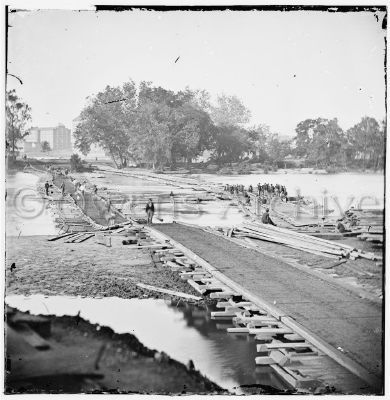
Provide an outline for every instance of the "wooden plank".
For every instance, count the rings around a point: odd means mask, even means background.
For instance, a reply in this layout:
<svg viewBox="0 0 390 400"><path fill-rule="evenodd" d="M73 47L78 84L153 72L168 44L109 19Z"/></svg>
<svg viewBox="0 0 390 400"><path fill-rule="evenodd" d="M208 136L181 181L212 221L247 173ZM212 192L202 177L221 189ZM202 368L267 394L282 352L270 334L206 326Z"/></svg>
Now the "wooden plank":
<svg viewBox="0 0 390 400"><path fill-rule="evenodd" d="M137 283L136 287L137 286L141 288L149 290L172 295L178 297L180 297L193 300L197 300L197 301L202 299L202 297L191 295L181 292L179 292L167 289L160 288L153 286L140 283Z"/></svg>
<svg viewBox="0 0 390 400"><path fill-rule="evenodd" d="M253 303L249 301L247 301L235 302L231 297L228 301L232 306L241 307L248 307L253 306Z"/></svg>
<svg viewBox="0 0 390 400"><path fill-rule="evenodd" d="M198 292L201 294L205 293L204 292L203 289L201 289L199 285L191 279L188 279L187 282L189 284Z"/></svg>
<svg viewBox="0 0 390 400"><path fill-rule="evenodd" d="M237 295L237 293L230 291L221 291L223 292L219 292L211 293L210 296L211 299L227 299L233 296Z"/></svg>
<svg viewBox="0 0 390 400"><path fill-rule="evenodd" d="M83 233L79 233L74 236L71 237L66 240L65 239L65 243L73 243L76 239L80 238L85 235L85 232L81 232Z"/></svg>
<svg viewBox="0 0 390 400"><path fill-rule="evenodd" d="M220 302L222 301L218 302L216 305L216 308L225 308L231 305L229 304L231 303L229 303L225 301Z"/></svg>
<svg viewBox="0 0 390 400"><path fill-rule="evenodd" d="M259 334L264 333L269 334L267 333L274 334L283 334L288 333L286 334L293 333L293 332L291 329L286 327L287 328L250 328L248 333L256 335Z"/></svg>
<svg viewBox="0 0 390 400"><path fill-rule="evenodd" d="M277 324L279 321L275 318L271 316L261 316L245 317L237 316L237 322L242 323L273 323Z"/></svg>
<svg viewBox="0 0 390 400"><path fill-rule="evenodd" d="M211 312L211 318L226 317L234 317L235 315L236 310L234 309L230 309L232 310L218 311Z"/></svg>
<svg viewBox="0 0 390 400"><path fill-rule="evenodd" d="M229 327L231 328L227 328L227 332L230 333L249 333L249 328L245 327Z"/></svg>
<svg viewBox="0 0 390 400"><path fill-rule="evenodd" d="M296 388L296 384L297 382L295 378L291 375L284 369L275 363L276 364L271 364L270 367L287 383L293 388Z"/></svg>
<svg viewBox="0 0 390 400"><path fill-rule="evenodd" d="M75 234L72 231L71 233L67 233L57 236L53 238L47 239L47 241L55 241L59 239L73 235Z"/></svg>
<svg viewBox="0 0 390 400"><path fill-rule="evenodd" d="M276 343L262 344L258 344L257 347L257 351L260 352L265 352L274 349L286 349L307 348L311 348L311 345L305 342L290 342L288 343L278 342Z"/></svg>
<svg viewBox="0 0 390 400"><path fill-rule="evenodd" d="M262 356L264 357L256 357L255 359L256 365L269 365L276 364L276 362L273 358L266 356Z"/></svg>
<svg viewBox="0 0 390 400"><path fill-rule="evenodd" d="M81 243L85 241L94 236L94 233L90 233L92 234L85 234L87 235L79 240L75 241L75 243Z"/></svg>

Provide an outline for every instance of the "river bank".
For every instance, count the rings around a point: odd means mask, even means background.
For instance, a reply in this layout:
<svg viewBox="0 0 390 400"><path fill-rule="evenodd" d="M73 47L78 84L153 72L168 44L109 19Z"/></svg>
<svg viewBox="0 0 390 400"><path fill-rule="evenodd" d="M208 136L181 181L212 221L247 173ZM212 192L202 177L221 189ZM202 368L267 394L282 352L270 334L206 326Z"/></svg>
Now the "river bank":
<svg viewBox="0 0 390 400"><path fill-rule="evenodd" d="M48 241L49 236L23 236L7 238L6 294L22 294L67 295L89 297L100 297L115 296L123 298L143 298L147 297L164 298L164 295L136 287L137 283L142 283L179 291L194 295L196 292L173 272L163 267L160 262L155 262L149 250L139 249L130 249L122 244L123 237L117 236L111 237L111 247L107 247L92 240L80 243L65 243L61 241ZM11 266L14 262L16 266L11 270Z"/></svg>
<svg viewBox="0 0 390 400"><path fill-rule="evenodd" d="M36 316L7 307L6 347L7 371L5 386L7 394L68 393L99 393L186 394L227 393L223 389L209 380L194 369L172 359L165 353L147 348L133 335L129 333L118 334L108 327L90 323L79 316ZM33 330L38 330L43 336L34 333L37 341L41 343L40 347L27 344Z"/></svg>

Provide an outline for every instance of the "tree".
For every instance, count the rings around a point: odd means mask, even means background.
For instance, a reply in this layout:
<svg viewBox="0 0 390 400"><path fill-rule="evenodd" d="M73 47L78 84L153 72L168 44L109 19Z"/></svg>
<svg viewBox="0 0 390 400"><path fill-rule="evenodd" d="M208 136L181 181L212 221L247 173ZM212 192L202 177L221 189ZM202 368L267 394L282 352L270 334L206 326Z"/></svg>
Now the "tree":
<svg viewBox="0 0 390 400"><path fill-rule="evenodd" d="M31 108L27 104L22 102L17 95L15 89L7 92L6 97L6 148L10 154L12 159L15 160L18 149L17 143L28 135L27 125L31 118Z"/></svg>
<svg viewBox="0 0 390 400"><path fill-rule="evenodd" d="M307 157L310 151L311 146L315 127L321 119L306 119L298 124L295 130L298 135L294 138L296 147L295 148L295 152L298 157Z"/></svg>
<svg viewBox="0 0 390 400"><path fill-rule="evenodd" d="M340 165L342 162L342 148L344 132L339 126L336 118L332 119L333 120L318 119L316 125L313 129L314 133L308 156L309 160L315 163L325 167L332 165Z"/></svg>
<svg viewBox="0 0 390 400"><path fill-rule="evenodd" d="M189 101L173 111L173 122L170 127L173 137L172 155L174 160L178 157L183 157L189 164L193 158L194 158L200 154L211 145L214 128L211 119L208 114Z"/></svg>
<svg viewBox="0 0 390 400"><path fill-rule="evenodd" d="M224 94L217 98L217 106L210 106L210 114L213 121L215 125L220 126L234 126L241 127L245 124L249 122L251 114L249 110L245 107L241 100L235 96L228 96Z"/></svg>
<svg viewBox="0 0 390 400"><path fill-rule="evenodd" d="M347 131L348 140L352 147L353 151L353 158L356 160L362 160L362 166L364 170L367 166L371 166L376 169L383 163L384 157L385 143L386 125L385 121L382 121L382 127L374 118L368 117L363 117L362 120Z"/></svg>
<svg viewBox="0 0 390 400"><path fill-rule="evenodd" d="M192 91L188 89L176 93L159 87L152 87L150 83L142 82L140 86L138 114L138 132L141 147L146 146L154 165L168 164L173 167L180 157L190 163L192 159L208 148L211 142L212 122L208 114L201 108L205 103L205 94L198 91Z"/></svg>
<svg viewBox="0 0 390 400"><path fill-rule="evenodd" d="M343 131L340 127L336 118L330 120L322 118L318 118L316 119L308 119L299 123L296 129L297 135L295 138L295 142L296 146L295 151L296 155L302 157L306 157L309 162L326 167L330 165L340 165L343 161L343 153L342 151L345 140Z"/></svg>
<svg viewBox="0 0 390 400"><path fill-rule="evenodd" d="M162 167L171 161L171 143L169 129L167 122L170 107L157 104L153 102L141 102L137 112L137 139L132 149L137 156L137 161L146 162L152 164L153 168Z"/></svg>
<svg viewBox="0 0 390 400"><path fill-rule="evenodd" d="M91 144L97 144L107 151L108 151L117 167L121 167L126 166L132 155L129 151L136 140L135 130L136 124L136 106L137 102L136 93L136 85L131 81L126 83L121 87L113 87L107 86L104 91L89 99L89 103L82 111L80 115L81 122L77 126L75 132L76 146L85 156L90 150Z"/></svg>
<svg viewBox="0 0 390 400"><path fill-rule="evenodd" d="M72 154L70 160L71 170L73 171L80 172L83 170L83 166L82 161L79 155L77 154Z"/></svg>
<svg viewBox="0 0 390 400"><path fill-rule="evenodd" d="M263 162L268 161L267 146L267 142L272 134L269 125L262 124L253 127L248 130L248 136L251 143L250 150L250 154L258 160L256 161Z"/></svg>
<svg viewBox="0 0 390 400"><path fill-rule="evenodd" d="M250 144L248 135L247 131L241 128L236 127L232 126L226 127L217 127L214 139L214 148L212 157L218 164L225 163L230 163L234 162L239 161L248 150Z"/></svg>
<svg viewBox="0 0 390 400"><path fill-rule="evenodd" d="M268 136L266 142L266 152L269 163L275 164L283 160L290 152L290 147L289 142L285 141L280 141L278 134L273 133Z"/></svg>
<svg viewBox="0 0 390 400"><path fill-rule="evenodd" d="M50 145L48 141L45 141L41 143L41 151L44 152L49 152L51 150Z"/></svg>

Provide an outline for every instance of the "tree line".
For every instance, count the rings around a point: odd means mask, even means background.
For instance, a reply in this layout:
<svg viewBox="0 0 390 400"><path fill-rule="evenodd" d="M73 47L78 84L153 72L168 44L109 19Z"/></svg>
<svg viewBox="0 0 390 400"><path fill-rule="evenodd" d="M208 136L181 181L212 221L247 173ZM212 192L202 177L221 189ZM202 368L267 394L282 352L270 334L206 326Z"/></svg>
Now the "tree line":
<svg viewBox="0 0 390 400"><path fill-rule="evenodd" d="M379 122L370 117L363 117L360 122L344 132L336 119L317 118L304 120L297 125L294 138L283 140L265 124L247 126L252 114L237 96L221 95L212 104L210 94L204 90L192 90L188 88L175 92L143 81L138 86L131 80L118 87L107 86L103 91L88 98L74 133L76 147L86 156L93 145L98 145L108 153L118 168L133 164L148 166L153 168L174 167L179 163L190 163L207 150L210 157L210 162L222 166L244 161L255 162L271 166L282 166L287 158L300 160L302 165L323 168L370 168L379 169L384 167L386 120ZM12 155L18 150L16 144L28 134L26 124L31 119L30 108L19 99L15 92L7 92L7 143Z"/></svg>

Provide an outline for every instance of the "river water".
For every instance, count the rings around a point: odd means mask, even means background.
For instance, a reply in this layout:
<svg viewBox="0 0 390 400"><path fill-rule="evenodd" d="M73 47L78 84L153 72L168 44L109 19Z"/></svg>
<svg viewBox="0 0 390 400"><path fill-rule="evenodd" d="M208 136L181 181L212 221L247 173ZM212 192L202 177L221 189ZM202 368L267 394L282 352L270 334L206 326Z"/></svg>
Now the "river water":
<svg viewBox="0 0 390 400"><path fill-rule="evenodd" d="M306 198L314 200L320 205L324 196L328 198L328 204L333 208L340 208L345 211L351 206L367 208L376 208L383 207L384 201L384 176L381 174L366 174L352 173L330 174L316 174L302 173L291 171L282 171L277 173L221 176L206 174L199 175L199 178L205 181L215 183L244 184L247 188L251 183L254 187L259 183L278 183L285 186L290 196L302 195Z"/></svg>
<svg viewBox="0 0 390 400"><path fill-rule="evenodd" d="M42 198L41 194L37 192L36 187L39 177L30 173L19 172L15 173L8 173L6 181L6 236L13 236L51 235L57 234L58 230L48 209L49 202Z"/></svg>
<svg viewBox="0 0 390 400"><path fill-rule="evenodd" d="M117 333L133 333L146 347L167 353L170 357L185 364L192 360L197 370L222 387L236 393L242 393L246 390L238 387L242 385L261 384L284 390L288 387L269 367L261 367L255 365L256 349L256 343L253 336L235 334L227 334L226 329L231 326L231 320L212 320L209 313L215 310L215 306L199 306L171 300L107 298L98 299L74 297L34 295L28 297L16 295L6 297L6 304L22 311L27 311L36 315L77 315L79 311L81 317L92 323L110 327Z"/></svg>
<svg viewBox="0 0 390 400"><path fill-rule="evenodd" d="M285 185L290 195L300 194L322 206L324 197L328 208L335 210L331 215L336 217L352 206L366 208L383 208L384 202L384 176L379 174L364 174L348 173L331 175L325 174L313 174L293 172L280 172L267 174L233 175L223 176L212 174L191 175L199 182L211 183L252 185L256 186L258 182L265 183L277 183ZM106 187L111 190L123 193L136 202L138 198L152 197L155 203L156 211L155 223L163 222L167 223L177 221L202 226L230 226L240 224L244 217L240 210L229 201L206 201L199 204L178 202L174 204L159 201L160 196L166 197L172 191L177 195L194 197L197 193L189 188L179 188L172 186L168 186L161 182L154 182L143 179L118 175L108 172L84 175L99 187ZM53 235L59 233L47 208L48 204L36 191L37 176L30 173L18 172L7 175L6 226L6 232L7 236L30 235ZM144 216L145 203L141 202L133 209L135 214Z"/></svg>
<svg viewBox="0 0 390 400"><path fill-rule="evenodd" d="M243 184L246 188L251 184L255 187L259 182L285 185L290 196L302 195L313 203L321 206L325 203L327 209L334 210L331 216L337 217L342 215L350 206L366 208L384 208L384 176L380 174L360 174L354 173L332 174L313 174L290 171L287 173L281 172L266 174L230 175L203 174L182 176L194 178L197 182L227 184ZM153 198L156 208L156 214L155 223L177 221L202 226L230 226L240 224L243 220L243 214L229 201L207 201L200 204L180 203L175 205L158 201L161 195L166 197L172 190L177 195L187 195L192 196L197 193L189 189L168 186L163 183L127 176L120 176L105 171L99 175L87 176L94 183L125 194L131 199L135 201L139 198L145 198L144 193ZM141 203L134 208L135 215L144 215L145 204Z"/></svg>

